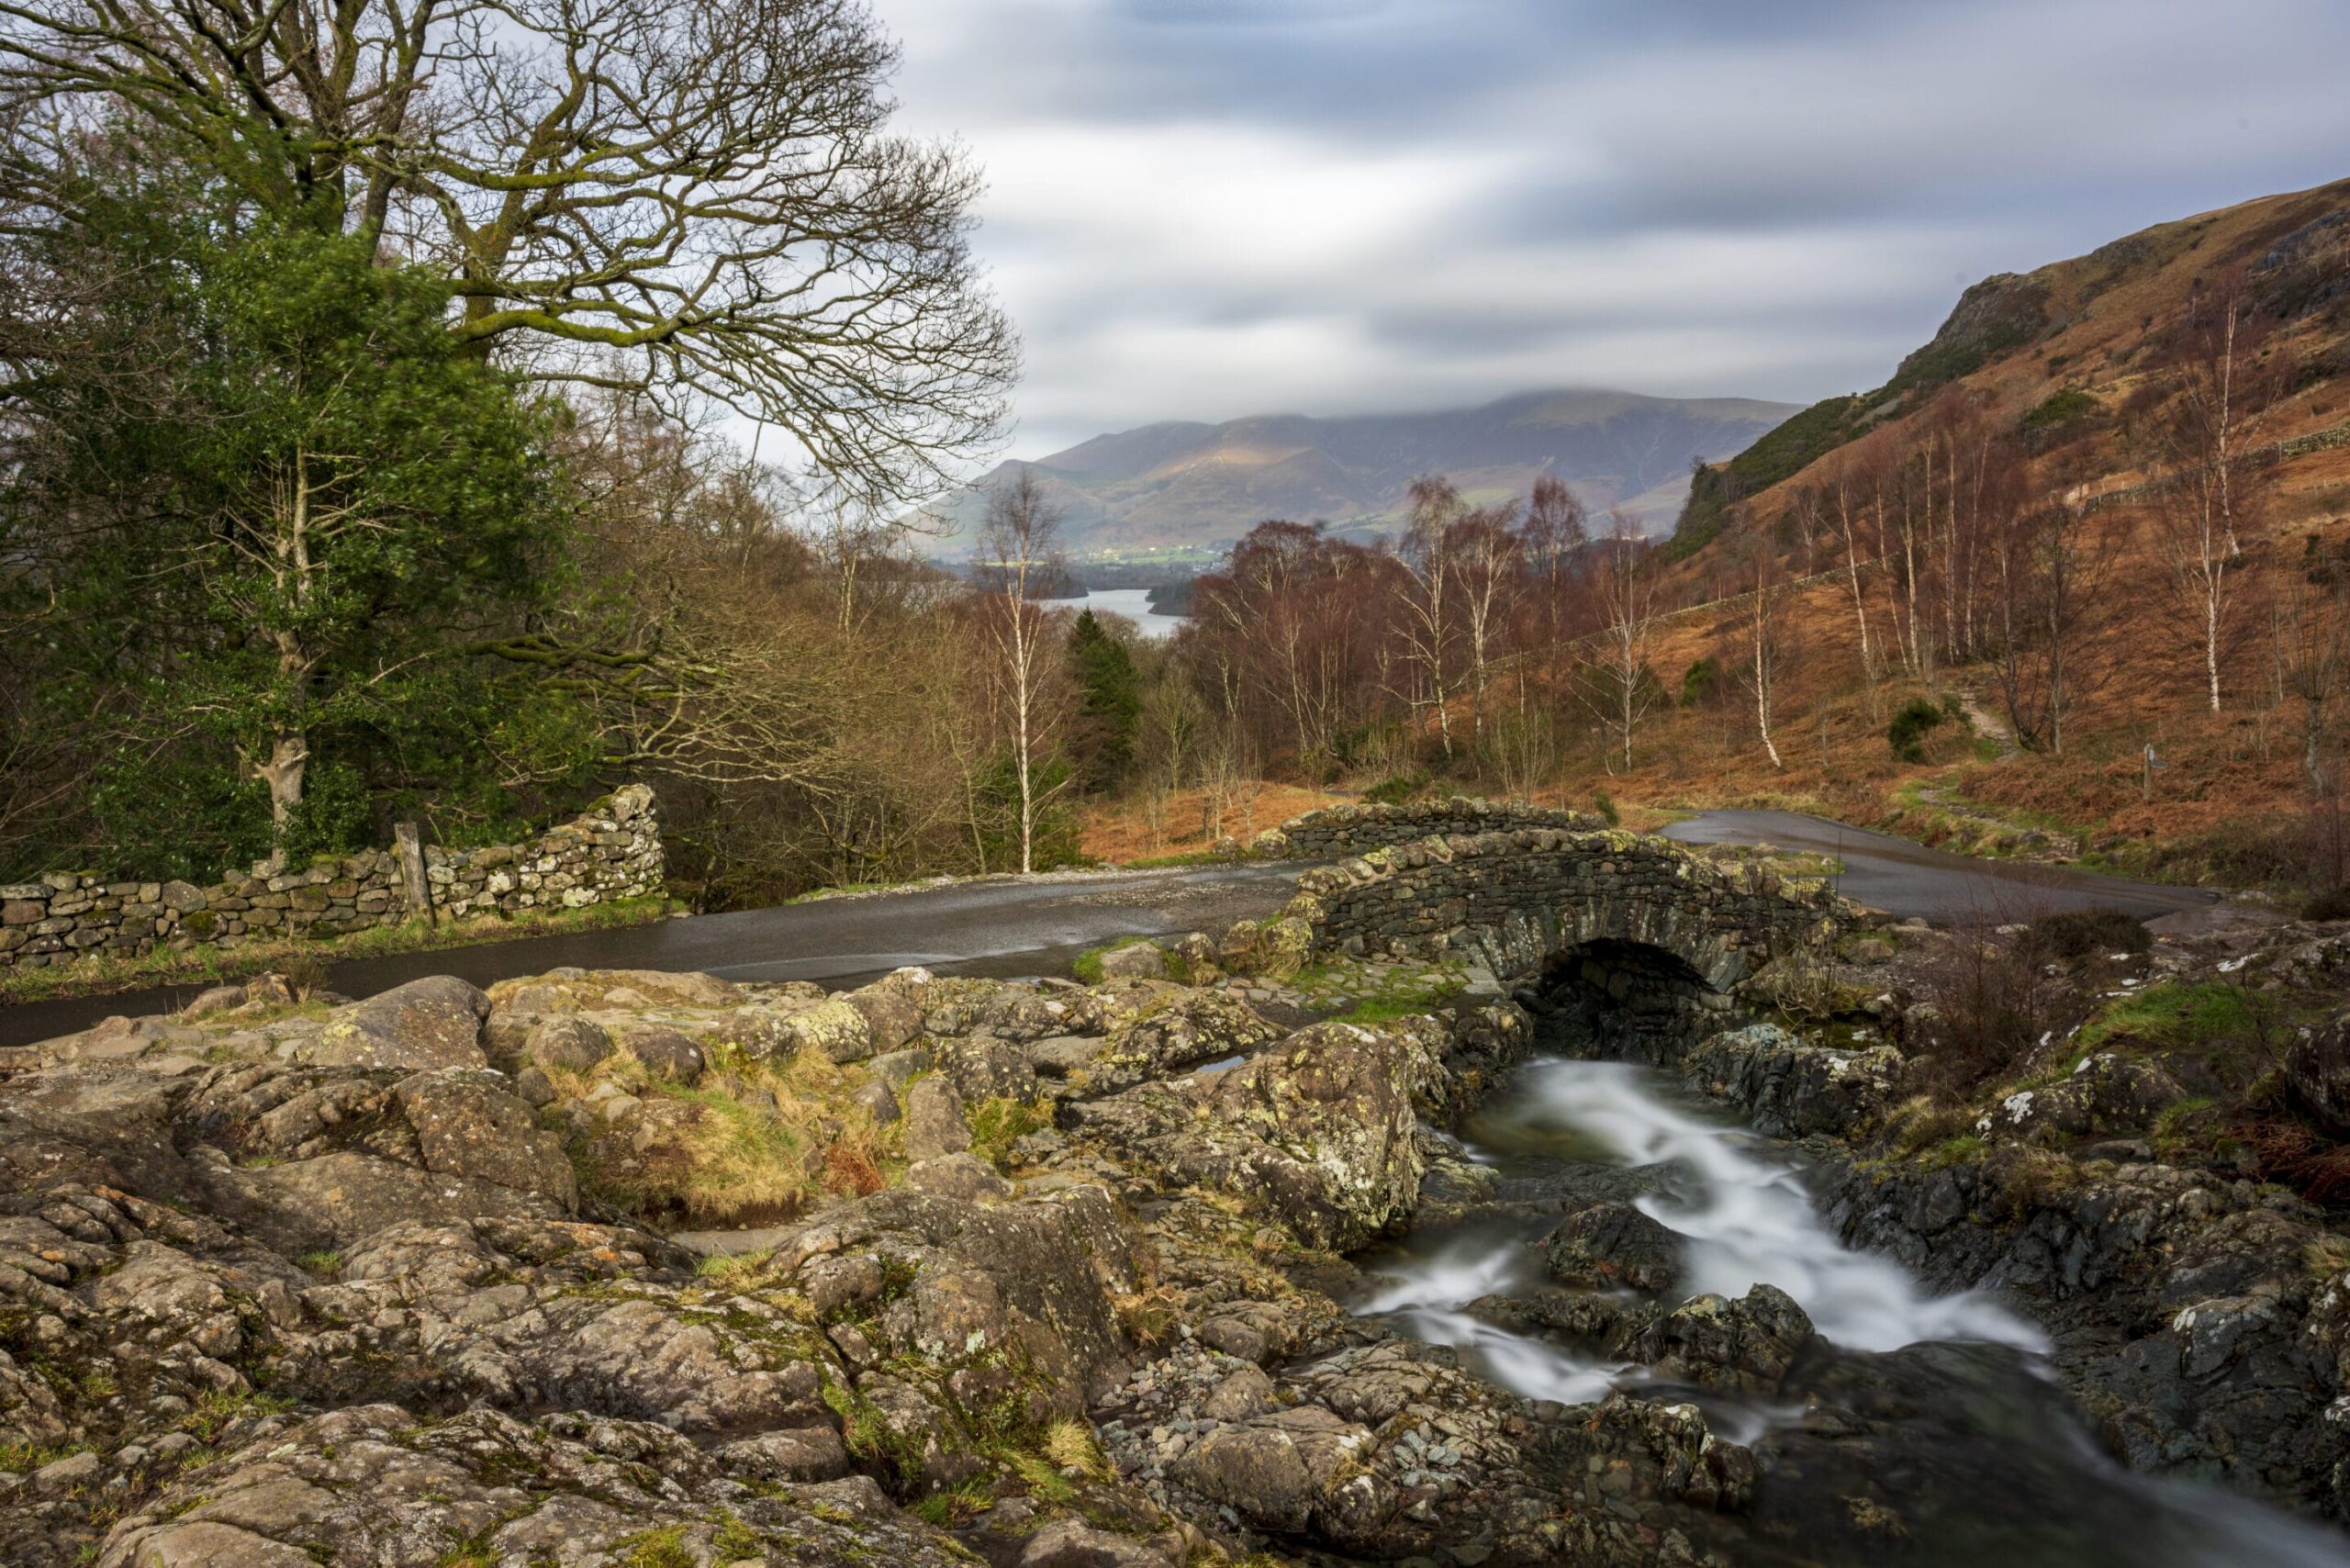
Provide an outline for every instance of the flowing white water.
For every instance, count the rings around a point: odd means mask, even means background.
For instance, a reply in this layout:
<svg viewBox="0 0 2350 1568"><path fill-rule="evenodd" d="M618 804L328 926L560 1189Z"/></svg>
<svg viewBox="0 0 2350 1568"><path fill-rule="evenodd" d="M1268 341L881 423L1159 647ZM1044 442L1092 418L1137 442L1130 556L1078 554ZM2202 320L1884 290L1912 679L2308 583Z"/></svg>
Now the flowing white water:
<svg viewBox="0 0 2350 1568"><path fill-rule="evenodd" d="M1885 1351L1928 1340L1985 1340L2040 1355L2049 1344L2037 1327L1979 1294L1930 1295L1894 1260L1846 1248L1820 1222L1793 1167L1762 1138L1676 1105L1646 1068L1547 1058L1528 1064L1503 1102L1482 1117L1472 1156L1518 1176L1594 1162L1670 1169L1673 1197L1639 1197L1638 1206L1682 1238L1684 1293L1738 1296L1759 1282L1778 1286L1803 1306L1824 1338L1858 1351ZM1584 1361L1547 1340L1502 1329L1462 1310L1472 1301L1539 1284L1527 1244L1540 1226L1505 1221L1469 1226L1418 1249L1407 1245L1371 1266L1381 1288L1357 1310L1388 1316L1415 1338L1458 1348L1495 1382L1528 1397L1583 1403L1646 1376L1644 1369ZM2247 1500L2187 1484L2132 1475L2060 1423L2046 1443L2109 1529L2096 1568L2345 1568L2341 1538ZM1792 1413L1735 1405L1708 1410L1716 1429L1734 1441L1751 1441Z"/></svg>
<svg viewBox="0 0 2350 1568"><path fill-rule="evenodd" d="M1983 1340L2042 1353L2050 1347L2037 1327L1979 1295L1930 1296L1896 1261L1845 1247L1819 1220L1794 1167L1770 1154L1752 1135L1692 1114L1656 1095L1645 1070L1622 1063L1550 1060L1532 1064L1524 1083L1528 1114L1550 1118L1612 1147L1628 1165L1673 1164L1691 1173L1695 1189L1688 1204L1646 1197L1636 1205L1684 1238L1684 1276L1688 1294L1717 1294L1735 1299L1758 1282L1781 1288L1803 1307L1822 1338L1854 1350L1883 1351L1924 1340Z"/></svg>
<svg viewBox="0 0 2350 1568"><path fill-rule="evenodd" d="M1861 1350L1889 1350L1923 1340L1985 1340L2041 1353L2048 1344L2039 1328L1980 1295L1931 1296L1893 1260L1848 1249L1821 1224L1794 1169L1751 1134L1692 1114L1659 1095L1648 1070L1619 1063L1544 1058L1525 1068L1500 1126L1511 1140L1579 1143L1628 1166L1668 1165L1685 1176L1686 1201L1647 1196L1637 1206L1682 1238L1684 1294L1717 1294L1736 1299L1756 1283L1774 1284L1796 1301L1829 1341ZM1550 1344L1498 1330L1459 1309L1525 1280L1523 1238L1473 1233L1452 1238L1430 1253L1394 1260L1379 1270L1385 1282L1363 1310L1402 1317L1415 1337L1456 1345L1475 1354L1505 1386L1537 1398L1587 1399L1623 1378L1622 1371L1577 1361Z"/></svg>

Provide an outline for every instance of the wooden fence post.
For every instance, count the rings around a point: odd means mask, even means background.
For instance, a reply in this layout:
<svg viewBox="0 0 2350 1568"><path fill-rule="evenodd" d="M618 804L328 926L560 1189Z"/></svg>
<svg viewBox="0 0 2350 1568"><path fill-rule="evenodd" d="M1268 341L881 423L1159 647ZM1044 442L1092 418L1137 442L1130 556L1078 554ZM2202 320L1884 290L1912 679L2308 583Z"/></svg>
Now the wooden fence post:
<svg viewBox="0 0 2350 1568"><path fill-rule="evenodd" d="M414 822L402 822L395 824L396 846L410 914L422 916L428 924L435 923L436 917L418 827Z"/></svg>

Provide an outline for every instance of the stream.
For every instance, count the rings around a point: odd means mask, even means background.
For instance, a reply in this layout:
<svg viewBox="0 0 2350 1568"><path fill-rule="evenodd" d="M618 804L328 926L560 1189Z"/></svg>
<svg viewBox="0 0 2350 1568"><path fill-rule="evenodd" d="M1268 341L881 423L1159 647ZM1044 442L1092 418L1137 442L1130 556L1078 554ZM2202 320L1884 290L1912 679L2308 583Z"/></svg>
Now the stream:
<svg viewBox="0 0 2350 1568"><path fill-rule="evenodd" d="M1803 1308L1830 1349L1800 1379L1849 1407L1909 1414L1907 1425L1867 1452L1862 1473L1898 1477L1912 1540L1897 1561L1960 1564L1995 1550L2007 1568L2341 1568L2350 1558L2342 1538L2221 1490L2133 1475L2099 1450L2054 1383L2045 1335L2026 1318L1982 1294L1930 1295L1894 1260L1844 1247L1813 1209L1796 1152L1699 1108L1644 1066L1538 1057L1462 1132L1472 1157L1501 1177L1490 1215L1417 1228L1399 1244L1361 1260L1366 1287L1355 1308L1421 1340L1449 1346L1489 1379L1528 1397L1577 1404L1653 1381L1646 1368L1611 1364L1484 1320L1470 1308L1480 1297L1530 1294L1550 1286L1534 1245L1559 1223L1560 1197L1628 1199L1678 1237L1683 1271L1673 1300L1710 1293L1736 1299L1757 1282L1778 1286ZM1777 1470L1818 1508L1837 1506L1837 1466L1853 1462L1806 1430L1804 1401L1787 1393L1770 1402L1676 1387L1671 1396L1698 1404L1720 1436L1761 1447L1769 1494ZM1780 1527L1803 1534L1802 1496L1776 1498ZM1897 1561L1895 1553L1810 1556L1802 1561L1855 1564Z"/></svg>

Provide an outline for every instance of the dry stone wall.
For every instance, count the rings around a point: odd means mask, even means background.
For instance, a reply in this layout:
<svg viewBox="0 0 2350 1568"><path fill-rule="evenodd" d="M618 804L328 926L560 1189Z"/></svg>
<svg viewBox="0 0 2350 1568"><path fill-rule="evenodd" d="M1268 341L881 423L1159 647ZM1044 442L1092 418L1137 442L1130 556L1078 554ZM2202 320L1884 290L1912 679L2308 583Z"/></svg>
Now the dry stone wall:
<svg viewBox="0 0 2350 1568"><path fill-rule="evenodd" d="M1572 832L1595 830L1602 825L1598 818L1561 809L1456 796L1444 801L1401 804L1367 803L1341 805L1308 812L1257 835L1252 846L1259 852L1307 858L1363 855L1374 850L1413 844L1434 835L1476 835L1499 831L1545 829Z"/></svg>
<svg viewBox="0 0 2350 1568"><path fill-rule="evenodd" d="M1773 957L1833 932L1841 903L1824 880L1784 879L1745 862L1718 862L1656 837L1612 830L1585 832L1530 829L1426 839L1305 873L1285 914L1305 922L1316 950L1371 956L1469 958L1505 982L1533 978L1555 957L1595 942L1628 943L1671 954L1713 992L1724 991Z"/></svg>
<svg viewBox="0 0 2350 1568"><path fill-rule="evenodd" d="M61 965L96 953L132 957L160 948L234 947L251 940L278 936L332 937L399 923L410 916L408 891L395 851L384 850L329 858L277 874L232 877L207 888L186 882L106 881L87 874L54 871L35 881L0 886L0 967ZM424 849L425 874L435 911L455 917L545 908L566 909L657 894L664 885L665 859L654 795L647 786L624 787L578 818L526 843L464 850Z"/></svg>

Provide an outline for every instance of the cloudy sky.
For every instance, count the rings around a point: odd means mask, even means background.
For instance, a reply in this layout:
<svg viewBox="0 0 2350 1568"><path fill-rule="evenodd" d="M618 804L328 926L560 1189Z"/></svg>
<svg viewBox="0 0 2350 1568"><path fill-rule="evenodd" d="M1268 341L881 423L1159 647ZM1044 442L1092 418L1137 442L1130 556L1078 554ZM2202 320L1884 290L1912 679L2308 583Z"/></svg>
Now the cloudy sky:
<svg viewBox="0 0 2350 1568"><path fill-rule="evenodd" d="M965 140L991 181L978 244L1028 345L1014 455L1039 456L1095 432L1165 419L1442 407L1554 385L1805 400L1879 382L1976 277L2072 255L2149 223L2350 174L2350 10L2344 0L873 0L904 47L901 126Z"/></svg>

